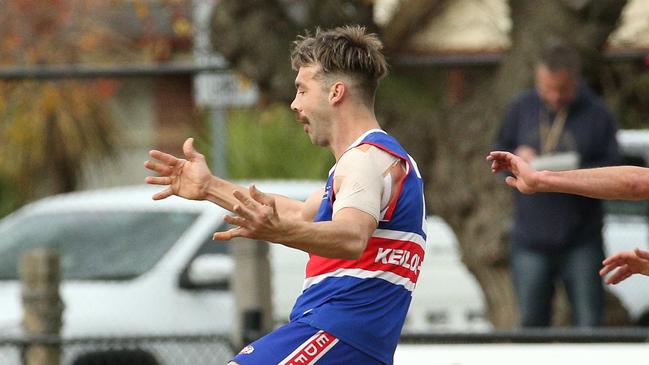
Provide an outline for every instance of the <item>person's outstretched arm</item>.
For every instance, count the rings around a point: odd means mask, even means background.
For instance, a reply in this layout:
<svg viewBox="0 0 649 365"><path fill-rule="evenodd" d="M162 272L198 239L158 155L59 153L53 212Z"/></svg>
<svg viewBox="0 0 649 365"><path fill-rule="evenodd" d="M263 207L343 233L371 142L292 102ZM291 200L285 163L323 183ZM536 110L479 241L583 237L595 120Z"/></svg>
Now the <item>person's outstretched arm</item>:
<svg viewBox="0 0 649 365"><path fill-rule="evenodd" d="M203 155L193 149L193 139L188 138L183 146L184 159L156 150L150 151L150 156L157 161L145 161L145 167L159 175L146 177L146 183L167 187L152 197L157 201L174 195L193 200L208 200L236 214L232 216L225 216L225 221L236 226L228 231L215 233L213 238L219 240L228 240L238 236L275 242L321 256L334 258L357 259L362 254L369 239L377 226L377 221L370 215L357 209L349 208L342 211L331 221L315 223L311 221L323 194L314 193L306 202L301 202L284 197L261 192L252 184L248 189L212 175Z"/></svg>
<svg viewBox="0 0 649 365"><path fill-rule="evenodd" d="M605 280L606 284L616 284L624 280L634 274L638 274L649 275L649 251L645 251L637 248L633 251L620 252L610 256L602 262L604 266L599 272L602 277L612 272L611 276Z"/></svg>
<svg viewBox="0 0 649 365"><path fill-rule="evenodd" d="M563 171L537 171L521 158L511 153L502 151L491 151L486 160L492 162L491 168L493 172L510 171L513 176L508 176L505 181L510 186L516 188L523 193L529 194L537 192L556 192L573 194L602 199L613 199L634 200L649 199L649 168L630 166L614 166L598 168Z"/></svg>

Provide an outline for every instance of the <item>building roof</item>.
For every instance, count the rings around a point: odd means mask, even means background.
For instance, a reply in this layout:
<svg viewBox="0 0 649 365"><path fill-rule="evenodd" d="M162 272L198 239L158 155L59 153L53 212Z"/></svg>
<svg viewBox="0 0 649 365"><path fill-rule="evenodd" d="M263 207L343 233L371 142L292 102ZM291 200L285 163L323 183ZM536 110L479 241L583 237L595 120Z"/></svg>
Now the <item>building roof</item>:
<svg viewBox="0 0 649 365"><path fill-rule="evenodd" d="M509 33L512 25L506 0L454 0L452 1L437 1L435 11L428 14L428 19L415 31L411 33L410 38L403 50L411 54L443 54L447 55L470 54L498 54L510 47ZM623 11L619 27L609 37L608 50L627 51L649 50L649 0L630 0ZM388 26L393 16L403 10L398 5L408 0L375 0L375 20L379 25Z"/></svg>

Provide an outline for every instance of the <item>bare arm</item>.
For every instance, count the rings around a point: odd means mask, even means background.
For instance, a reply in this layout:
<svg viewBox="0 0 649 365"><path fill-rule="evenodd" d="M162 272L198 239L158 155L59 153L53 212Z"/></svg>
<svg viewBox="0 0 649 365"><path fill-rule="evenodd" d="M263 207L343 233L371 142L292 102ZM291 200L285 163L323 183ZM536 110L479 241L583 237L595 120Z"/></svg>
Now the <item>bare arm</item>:
<svg viewBox="0 0 649 365"><path fill-rule="evenodd" d="M513 175L506 178L506 183L524 193L530 194L537 192L556 192L573 194L602 199L613 199L636 200L649 199L649 169L635 166L614 166L598 168L563 171L537 171L532 168L521 158L508 152L494 151L487 156L487 160L492 162L492 171L496 173L502 171L510 171Z"/></svg>
<svg viewBox="0 0 649 365"><path fill-rule="evenodd" d="M277 213L274 196L262 193L251 185L249 197L238 191L234 191L234 196L241 203L234 206L233 211L238 215L225 217L226 222L237 226L227 231L215 233L213 238L219 240L227 240L237 237L247 237L275 242L310 253L325 257L348 259L358 259L364 250L369 239L378 225L372 216L357 209L347 208L338 212L332 221L316 222L283 218Z"/></svg>
<svg viewBox="0 0 649 365"><path fill-rule="evenodd" d="M358 259L363 253L370 238L378 224L383 191L384 172L391 164L395 158L385 152L377 150L378 155L370 152L370 146L360 146L347 152L339 159L334 175L333 190L336 196L331 221L311 222L322 202L322 191L311 196L304 205L302 219L288 220L275 212L275 201L272 197L250 188L250 198L236 192L234 196L242 202L233 209L238 217L226 217L227 222L238 226L232 230L214 235L218 239L228 239L234 236L259 237L324 257L348 259Z"/></svg>
<svg viewBox="0 0 649 365"><path fill-rule="evenodd" d="M558 172L546 171L539 172L539 186L546 191L553 191L576 194L601 199L643 200L649 198L649 169L635 166L611 166L599 168L565 171Z"/></svg>
<svg viewBox="0 0 649 365"><path fill-rule="evenodd" d="M183 152L186 160L160 151L154 150L148 152L153 159L145 162L145 167L160 176L148 176L145 181L150 184L166 186L166 188L152 196L155 201L174 195L193 200L208 200L230 211L240 202L233 195L234 191L239 191L243 194L249 196L248 189L212 175L206 163L204 156L193 148L193 138L188 138L183 145ZM274 195L279 214L294 219L301 217L304 206L303 202L278 195Z"/></svg>
<svg viewBox="0 0 649 365"><path fill-rule="evenodd" d="M175 195L188 199L210 201L236 214L236 216L226 216L225 221L237 227L227 231L215 233L213 239L226 240L239 236L281 243L294 248L325 257L356 259L361 255L377 224L373 217L359 210L350 208L341 210L332 221L315 223L311 221L315 215L322 197L322 191L314 193L306 203L280 196L262 193L253 185L245 188L223 179L213 176L208 168L203 155L194 150L191 137L182 145L186 159L180 159L168 154L154 150L150 152L151 157L157 161L148 160L144 166L161 176L150 176L146 178L146 183L166 186L166 188L152 197L156 200L162 199Z"/></svg>

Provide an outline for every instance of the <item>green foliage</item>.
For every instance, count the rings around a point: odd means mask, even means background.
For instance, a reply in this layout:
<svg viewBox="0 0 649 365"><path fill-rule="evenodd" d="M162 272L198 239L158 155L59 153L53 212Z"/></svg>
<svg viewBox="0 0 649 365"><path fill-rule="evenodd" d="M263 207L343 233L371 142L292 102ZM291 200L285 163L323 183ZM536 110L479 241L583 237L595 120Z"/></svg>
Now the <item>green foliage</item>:
<svg viewBox="0 0 649 365"><path fill-rule="evenodd" d="M20 195L19 200L29 200L36 196L38 190L47 194L69 191L75 189L82 162L85 158L112 156L114 144L118 134L114 126L110 112L106 103L107 98L97 87L97 82L57 81L39 82L23 81L18 83L8 82L0 82L0 156L8 156L0 160L0 173L8 177L7 183L15 184L15 191Z"/></svg>
<svg viewBox="0 0 649 365"><path fill-rule="evenodd" d="M19 207L23 203L20 199L21 195L18 188L17 184L13 184L8 177L1 173L0 174L0 218L10 213Z"/></svg>
<svg viewBox="0 0 649 365"><path fill-rule="evenodd" d="M413 67L407 68L393 69L388 77L382 80L377 92L377 108L390 107L390 104L396 105L404 111L406 111L405 115L413 108L427 112L440 106L443 100L446 85L443 78L443 73L438 70L429 68L418 68Z"/></svg>
<svg viewBox="0 0 649 365"><path fill-rule="evenodd" d="M230 111L228 119L227 164L229 177L235 179L262 178L311 179L324 179L334 160L329 150L312 145L308 137L304 133L300 124L295 121L295 117L288 107L278 104L273 104L263 110L245 109L237 109Z"/></svg>

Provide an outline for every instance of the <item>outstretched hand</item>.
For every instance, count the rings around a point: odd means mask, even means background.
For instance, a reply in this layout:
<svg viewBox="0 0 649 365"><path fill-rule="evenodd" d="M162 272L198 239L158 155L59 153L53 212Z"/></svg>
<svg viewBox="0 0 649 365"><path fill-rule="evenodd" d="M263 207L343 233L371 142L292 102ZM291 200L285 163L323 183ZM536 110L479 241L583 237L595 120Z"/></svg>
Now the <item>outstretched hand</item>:
<svg viewBox="0 0 649 365"><path fill-rule="evenodd" d="M240 191L234 191L233 195L240 203L233 206L233 212L237 214L236 216L226 215L224 219L227 223L237 226L229 230L222 232L216 232L213 236L213 240L229 240L235 237L243 237L273 241L278 241L281 237L282 227L282 223L276 209L275 198L258 190L254 184L249 187L249 197Z"/></svg>
<svg viewBox="0 0 649 365"><path fill-rule="evenodd" d="M183 145L183 152L186 158L185 160L157 150L150 150L149 155L157 161L151 160L146 161L144 165L146 168L158 174L160 176L148 176L145 180L148 184L168 186L167 188L153 195L153 200L158 200L166 198L172 195L176 195L188 199L197 200L201 200L205 199L210 180L212 175L208 167L204 156L196 151L193 146L193 138L188 138Z"/></svg>
<svg viewBox="0 0 649 365"><path fill-rule="evenodd" d="M609 257L603 261L604 267L600 270L599 275L604 276L612 272L611 276L605 280L605 284L616 284L637 273L645 275L649 275L649 251L645 251L637 248L633 251L620 252Z"/></svg>
<svg viewBox="0 0 649 365"><path fill-rule="evenodd" d="M537 171L532 168L525 160L518 156L509 152L499 151L492 151L485 159L492 162L491 167L492 173L497 173L505 171L511 172L513 176L506 177L505 182L510 186L517 189L523 193L530 194L537 191L537 184L536 177Z"/></svg>

